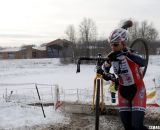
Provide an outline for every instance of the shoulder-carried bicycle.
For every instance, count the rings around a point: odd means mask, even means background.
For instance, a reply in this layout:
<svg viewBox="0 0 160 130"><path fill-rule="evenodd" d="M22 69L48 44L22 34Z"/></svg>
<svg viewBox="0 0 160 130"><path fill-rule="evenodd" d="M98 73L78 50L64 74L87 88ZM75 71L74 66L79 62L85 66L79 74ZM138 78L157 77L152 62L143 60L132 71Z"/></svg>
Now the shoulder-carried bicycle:
<svg viewBox="0 0 160 130"><path fill-rule="evenodd" d="M80 71L80 65L82 61L92 61L96 62L96 66L97 70L96 71L96 75L94 81L93 95L92 104L92 109L95 113L95 130L99 130L99 117L101 113L105 110L104 95L103 82L103 78L101 74L99 74L99 68L101 68L105 61L109 60L108 57L104 58L100 55L102 54L98 54L98 56L94 58L86 57L81 57L78 59L77 66L77 73L81 72ZM146 63L145 67L141 68L143 76L143 78L145 74L147 69L148 64L149 56L148 48L146 40L145 40L141 38L137 38L139 39L134 40L130 46L130 49L136 53L138 53L140 55L145 59ZM131 25L127 25L128 20L122 27L122 28L126 29Z"/></svg>

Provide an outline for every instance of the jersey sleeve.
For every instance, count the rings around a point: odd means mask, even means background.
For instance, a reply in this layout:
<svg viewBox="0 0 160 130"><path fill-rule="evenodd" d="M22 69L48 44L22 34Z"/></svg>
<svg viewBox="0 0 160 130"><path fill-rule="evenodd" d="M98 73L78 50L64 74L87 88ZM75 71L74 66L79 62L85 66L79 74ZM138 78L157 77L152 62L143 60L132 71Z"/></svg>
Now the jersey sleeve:
<svg viewBox="0 0 160 130"><path fill-rule="evenodd" d="M141 67L147 66L146 65L146 63L145 59L134 53L129 53L128 52L127 57L137 64Z"/></svg>

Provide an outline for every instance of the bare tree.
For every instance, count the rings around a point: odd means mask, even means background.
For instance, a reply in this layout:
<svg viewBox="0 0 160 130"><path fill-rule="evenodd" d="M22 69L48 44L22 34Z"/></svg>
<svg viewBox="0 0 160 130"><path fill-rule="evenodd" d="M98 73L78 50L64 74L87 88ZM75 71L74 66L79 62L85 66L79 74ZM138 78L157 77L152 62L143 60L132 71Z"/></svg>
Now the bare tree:
<svg viewBox="0 0 160 130"><path fill-rule="evenodd" d="M90 43L91 41L95 41L96 39L97 31L96 26L93 20L89 18L84 18L82 22L81 22L79 26L80 40L81 42L86 44L86 54L89 58L90 54Z"/></svg>
<svg viewBox="0 0 160 130"><path fill-rule="evenodd" d="M146 38L147 37L148 29L148 25L147 21L143 21L141 24L141 27L139 29L139 36L143 38Z"/></svg>
<svg viewBox="0 0 160 130"><path fill-rule="evenodd" d="M152 23L150 24L149 25L147 21L142 21L140 26L138 30L140 30L138 32L140 33L138 34L140 38L141 37L149 41L153 41L157 40L158 36L158 32L154 27Z"/></svg>
<svg viewBox="0 0 160 130"><path fill-rule="evenodd" d="M132 40L135 40L137 38L143 38L149 41L153 41L157 40L158 36L158 32L154 27L152 23L150 24L149 25L147 21L142 21L139 25L139 22L135 21L133 23L133 27L129 29L129 32Z"/></svg>
<svg viewBox="0 0 160 130"><path fill-rule="evenodd" d="M130 40L132 41L138 38L143 38L149 41L152 41L157 40L158 36L158 31L154 27L152 23L148 24L148 21L142 21L141 23L132 19L131 19L133 23L133 26L132 27L128 29L130 36ZM121 20L119 25L122 25L123 22L127 20Z"/></svg>
<svg viewBox="0 0 160 130"><path fill-rule="evenodd" d="M153 28L150 28L149 31L150 40L155 39L155 40L159 38L157 30Z"/></svg>
<svg viewBox="0 0 160 130"><path fill-rule="evenodd" d="M133 26L130 28L128 30L130 34L130 39L133 40L137 39L139 36L138 30L139 28L139 23L137 21L133 21Z"/></svg>
<svg viewBox="0 0 160 130"><path fill-rule="evenodd" d="M68 40L72 42L73 46L72 44L72 52L73 52L72 56L73 60L75 57L75 53L76 49L75 51L76 45L76 34L75 29L73 25L69 25L66 30L66 32L65 32L68 37Z"/></svg>
<svg viewBox="0 0 160 130"><path fill-rule="evenodd" d="M65 32L68 37L68 41L69 40L73 43L75 43L76 39L76 34L75 30L74 25L69 25L66 30L66 32Z"/></svg>
<svg viewBox="0 0 160 130"><path fill-rule="evenodd" d="M158 32L154 27L152 23L148 26L148 28L147 39L150 41L154 41L158 39Z"/></svg>

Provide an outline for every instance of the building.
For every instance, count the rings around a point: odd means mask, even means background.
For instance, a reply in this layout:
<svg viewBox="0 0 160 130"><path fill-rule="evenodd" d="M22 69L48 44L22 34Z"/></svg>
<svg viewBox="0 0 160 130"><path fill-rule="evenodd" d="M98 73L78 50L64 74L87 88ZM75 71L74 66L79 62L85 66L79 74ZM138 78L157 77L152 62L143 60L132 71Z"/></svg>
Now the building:
<svg viewBox="0 0 160 130"><path fill-rule="evenodd" d="M72 57L73 55L73 48L72 50L73 45L72 42L68 41L64 39L58 39L51 42L43 44L39 47L38 47L31 45L24 46L20 47L4 48L0 48L0 59L24 59L41 58L57 58Z"/></svg>
<svg viewBox="0 0 160 130"><path fill-rule="evenodd" d="M73 48L73 43L67 40L63 39L59 39L55 40L51 42L45 44L43 45L47 47L46 48L47 54L49 58L57 58L72 57L73 55L73 50L72 46Z"/></svg>
<svg viewBox="0 0 160 130"><path fill-rule="evenodd" d="M24 59L39 58L46 58L47 56L46 52L46 48L44 47L35 47L31 45L27 45L29 46L16 47L12 48L4 48L0 50L0 59Z"/></svg>
<svg viewBox="0 0 160 130"><path fill-rule="evenodd" d="M0 50L0 59L20 59L22 56L22 51L21 53L22 49L17 47L15 48L4 48Z"/></svg>

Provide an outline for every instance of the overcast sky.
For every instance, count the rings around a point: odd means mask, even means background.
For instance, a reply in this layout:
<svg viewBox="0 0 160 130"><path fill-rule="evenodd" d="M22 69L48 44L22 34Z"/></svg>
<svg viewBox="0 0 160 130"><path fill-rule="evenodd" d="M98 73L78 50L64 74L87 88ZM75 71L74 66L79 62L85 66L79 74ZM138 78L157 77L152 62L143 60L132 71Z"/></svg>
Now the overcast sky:
<svg viewBox="0 0 160 130"><path fill-rule="evenodd" d="M117 27L118 23L123 19L132 18L140 22L146 19L150 23L151 21L160 33L160 0L0 0L0 46L20 46L24 44L39 44L60 38L64 38L66 37L64 32L69 24L73 24L78 32L78 27L80 23L83 19L85 17L93 19L97 26L98 32L98 37L105 37L107 38L110 33L113 29Z"/></svg>

